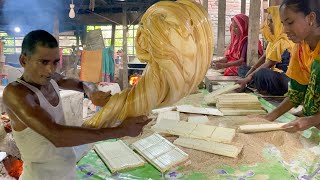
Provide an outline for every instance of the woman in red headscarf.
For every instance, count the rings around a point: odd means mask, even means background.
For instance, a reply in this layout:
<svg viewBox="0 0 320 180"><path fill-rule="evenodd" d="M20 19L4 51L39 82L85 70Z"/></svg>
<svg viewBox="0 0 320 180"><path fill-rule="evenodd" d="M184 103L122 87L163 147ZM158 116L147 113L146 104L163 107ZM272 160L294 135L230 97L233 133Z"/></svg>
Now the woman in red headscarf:
<svg viewBox="0 0 320 180"><path fill-rule="evenodd" d="M231 36L231 40L230 44L228 48L225 52L225 56L223 59L216 61L214 65L216 70L217 69L221 69L225 68L224 73L225 76L237 76L239 67L246 64L247 55L248 27L249 17L243 14L239 14L234 16L231 20L230 30ZM258 54L261 55L263 54L263 49L260 41L259 40L258 49Z"/></svg>

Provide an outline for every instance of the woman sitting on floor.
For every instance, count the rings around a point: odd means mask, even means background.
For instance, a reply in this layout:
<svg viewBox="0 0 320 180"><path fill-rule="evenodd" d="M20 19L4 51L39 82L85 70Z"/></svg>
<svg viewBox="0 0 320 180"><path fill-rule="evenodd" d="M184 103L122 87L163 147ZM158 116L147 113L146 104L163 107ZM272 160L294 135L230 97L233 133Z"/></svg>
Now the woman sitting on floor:
<svg viewBox="0 0 320 180"><path fill-rule="evenodd" d="M248 67L244 66L240 67L238 73L240 77L246 77L238 82L241 86L243 90L249 83L261 93L264 94L268 94L282 96L288 91L288 85L289 79L285 73L289 64L290 56L290 52L293 46L294 45L292 41L288 40L287 35L283 31L283 26L280 19L279 6L273 6L268 8L268 17L265 22L262 32L265 39L269 42L265 53L253 67L248 71Z"/></svg>
<svg viewBox="0 0 320 180"><path fill-rule="evenodd" d="M230 30L231 36L231 41L229 46L225 53L225 57L219 60L214 62L214 68L217 69L221 69L225 68L224 73L225 76L238 76L237 72L240 66L246 64L247 54L248 32L248 24L249 20L248 16L247 16L243 14L239 14L234 16L231 20ZM260 40L259 43L259 55L263 55L263 50Z"/></svg>
<svg viewBox="0 0 320 180"><path fill-rule="evenodd" d="M303 106L303 113L305 117L298 118L293 122L287 124L283 128L290 127L287 131L301 131L314 126L320 129L320 10L320 0L314 0L303 1L299 0L284 0L280 8L280 14L284 27L284 31L289 36L287 37L295 43L300 43L295 45L292 51L292 55L288 69L287 75L290 79L290 82L287 97L279 106L265 117L268 120L273 121L293 107L302 104Z"/></svg>

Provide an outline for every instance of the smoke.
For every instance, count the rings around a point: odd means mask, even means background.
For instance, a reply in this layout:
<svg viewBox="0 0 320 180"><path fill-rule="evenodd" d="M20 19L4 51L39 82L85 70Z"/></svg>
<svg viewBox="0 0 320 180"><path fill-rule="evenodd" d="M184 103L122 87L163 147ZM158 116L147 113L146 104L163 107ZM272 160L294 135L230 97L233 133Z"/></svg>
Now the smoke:
<svg viewBox="0 0 320 180"><path fill-rule="evenodd" d="M24 35L29 32L36 29L43 29L47 31L52 33L53 29L53 24L55 16L65 12L64 4L64 0L5 0L2 9L2 13L1 17L4 19L0 19L5 23L6 28L5 28L8 33L13 33L15 27L19 27L22 31L18 34Z"/></svg>

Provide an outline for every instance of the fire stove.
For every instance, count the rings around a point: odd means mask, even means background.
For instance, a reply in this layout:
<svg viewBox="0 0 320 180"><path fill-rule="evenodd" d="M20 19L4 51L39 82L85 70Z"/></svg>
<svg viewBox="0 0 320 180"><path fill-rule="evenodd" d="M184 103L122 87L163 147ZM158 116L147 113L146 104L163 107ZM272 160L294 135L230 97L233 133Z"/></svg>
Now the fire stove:
<svg viewBox="0 0 320 180"><path fill-rule="evenodd" d="M128 77L130 85L135 85L138 81L142 75L143 72L146 66L146 63L128 63Z"/></svg>

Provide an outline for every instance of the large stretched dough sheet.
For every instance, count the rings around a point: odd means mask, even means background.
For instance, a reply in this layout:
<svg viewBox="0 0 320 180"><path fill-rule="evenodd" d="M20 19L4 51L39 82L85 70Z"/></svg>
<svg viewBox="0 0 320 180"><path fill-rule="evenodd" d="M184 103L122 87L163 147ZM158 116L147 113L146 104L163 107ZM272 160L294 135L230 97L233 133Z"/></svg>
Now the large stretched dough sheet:
<svg viewBox="0 0 320 180"><path fill-rule="evenodd" d="M135 41L137 56L140 61L148 63L144 74L134 88L122 90L122 92L111 97L109 102L92 118L85 122L83 126L96 128L105 127L111 127L115 126L125 119L131 117L149 114L152 109L171 105L192 92L204 78L212 60L213 50L213 34L211 22L206 11L200 4L190 0L180 0L176 1L160 1L149 8L144 14L141 20L137 33Z"/></svg>

